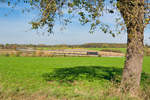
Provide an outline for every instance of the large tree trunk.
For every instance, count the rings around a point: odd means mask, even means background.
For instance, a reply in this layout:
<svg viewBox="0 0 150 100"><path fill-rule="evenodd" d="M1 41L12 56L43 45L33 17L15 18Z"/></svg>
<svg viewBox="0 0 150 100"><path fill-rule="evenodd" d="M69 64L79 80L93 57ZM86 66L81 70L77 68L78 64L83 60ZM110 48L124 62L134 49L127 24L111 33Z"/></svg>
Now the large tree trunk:
<svg viewBox="0 0 150 100"><path fill-rule="evenodd" d="M129 28L128 30L128 39L127 50L126 59L123 71L122 79L121 83L124 89L131 92L136 92L140 85L141 75L142 70L143 58L143 32L138 31L134 32L134 36L131 35L133 35L131 30Z"/></svg>
<svg viewBox="0 0 150 100"><path fill-rule="evenodd" d="M122 15L126 25L127 29L128 37L127 44L127 48L126 59L123 71L122 79L121 84L124 91L127 91L133 94L137 93L137 88L138 90L140 86L141 74L142 70L143 56L144 52L143 54L144 48L143 44L144 32L144 26L143 22L144 18L144 0L118 0L119 5L118 6L119 9Z"/></svg>

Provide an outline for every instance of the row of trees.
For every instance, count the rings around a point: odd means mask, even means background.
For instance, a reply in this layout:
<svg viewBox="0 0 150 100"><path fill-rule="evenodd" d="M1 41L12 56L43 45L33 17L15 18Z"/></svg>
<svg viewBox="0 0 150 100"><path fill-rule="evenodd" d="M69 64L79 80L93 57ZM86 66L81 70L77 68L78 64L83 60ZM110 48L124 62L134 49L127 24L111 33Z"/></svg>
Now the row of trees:
<svg viewBox="0 0 150 100"><path fill-rule="evenodd" d="M66 48L125 48L128 46L125 44L120 44L116 43L118 44L114 43L88 43L86 44L72 45L64 45L66 44L58 45L51 45L41 44L37 45L31 44L0 44L0 48L3 49L8 49L23 48L29 48L27 47L36 48L63 48L61 47ZM149 48L150 48L150 45L146 44L145 43L144 47Z"/></svg>
<svg viewBox="0 0 150 100"><path fill-rule="evenodd" d="M29 47L36 48L40 47L41 48L47 47L48 48L59 48L63 47L68 48L126 48L127 45L125 44L121 44L109 43L111 44L107 43L86 43L88 44L73 45L64 45L66 44L62 45L49 45L41 44L37 45L31 44L0 44L0 48L5 49L9 49L24 48L28 48Z"/></svg>

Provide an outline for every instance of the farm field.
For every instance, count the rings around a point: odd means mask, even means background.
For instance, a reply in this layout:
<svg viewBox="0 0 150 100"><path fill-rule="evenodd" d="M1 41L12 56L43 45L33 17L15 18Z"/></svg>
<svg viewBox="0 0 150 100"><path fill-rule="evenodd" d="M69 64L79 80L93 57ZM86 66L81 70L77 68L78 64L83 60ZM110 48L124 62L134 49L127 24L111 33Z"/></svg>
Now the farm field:
<svg viewBox="0 0 150 100"><path fill-rule="evenodd" d="M104 50L119 50L123 53L126 53L126 48L61 48L63 47L59 48L61 47L55 48L48 47L44 47L42 48L37 48L37 50L51 50L64 49L80 49L93 50L99 51Z"/></svg>
<svg viewBox="0 0 150 100"><path fill-rule="evenodd" d="M101 50L120 50L122 53L126 53L126 48L72 48L75 49L81 49L94 50L100 51ZM40 49L45 50L52 50L61 49L59 48L52 48L46 47L48 48L45 47L41 48L36 48L38 49L42 50ZM63 49L73 49L71 48L60 48Z"/></svg>
<svg viewBox="0 0 150 100"><path fill-rule="evenodd" d="M81 49L90 50L103 51L110 51L115 52L124 53L125 55L126 51L126 48L69 48L65 47L67 48L59 47L61 48L53 47L55 48L51 47L44 47L42 48L38 48L36 49L43 50L52 50L65 49ZM145 48L145 56L150 56L150 48Z"/></svg>
<svg viewBox="0 0 150 100"><path fill-rule="evenodd" d="M113 87L113 82L119 82L120 80L121 73L124 62L124 58L106 57L50 57L52 58L44 57L0 57L0 100L22 100L22 99L19 98L24 98L23 100L119 100L117 96L109 96L110 94L113 95L113 94L107 91ZM148 82L150 82L150 60L149 62L150 57L145 57L144 60L143 69L142 84L140 85L144 86ZM127 99L130 100L132 99Z"/></svg>
<svg viewBox="0 0 150 100"><path fill-rule="evenodd" d="M123 53L126 53L126 48L86 48L89 50L99 50L97 51L106 50L119 50Z"/></svg>

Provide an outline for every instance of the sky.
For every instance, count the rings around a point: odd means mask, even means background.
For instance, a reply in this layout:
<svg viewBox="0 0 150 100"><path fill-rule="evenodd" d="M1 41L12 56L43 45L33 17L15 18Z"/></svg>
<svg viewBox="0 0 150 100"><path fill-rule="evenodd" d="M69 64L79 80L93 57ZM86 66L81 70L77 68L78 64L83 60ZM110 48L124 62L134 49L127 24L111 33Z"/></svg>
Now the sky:
<svg viewBox="0 0 150 100"><path fill-rule="evenodd" d="M69 26L65 29L67 30L60 30L61 26L57 23L54 28L54 34L50 34L48 37L48 33L43 34L31 29L31 24L28 23L32 21L32 19L36 18L37 14L34 12L26 13L22 14L19 8L20 6L15 8L12 13L10 10L10 6L9 8L6 4L0 3L0 44L7 44L5 43L14 44L45 44L49 45L62 44L75 44L94 43L126 43L127 41L127 34L125 33L120 34L115 37L115 38L111 36L113 35L103 33L102 31L96 31L95 33L91 34L89 32L89 26L87 25L83 26L78 23L77 24L77 20L74 20L72 24L68 25ZM100 19L108 24L109 24L113 25L114 23L115 18L112 17L114 16L105 15ZM149 44L150 46L150 38L149 40L150 34L150 29L146 28L144 34L145 34L145 38L144 40L145 44ZM8 14L8 16L5 16L5 14Z"/></svg>

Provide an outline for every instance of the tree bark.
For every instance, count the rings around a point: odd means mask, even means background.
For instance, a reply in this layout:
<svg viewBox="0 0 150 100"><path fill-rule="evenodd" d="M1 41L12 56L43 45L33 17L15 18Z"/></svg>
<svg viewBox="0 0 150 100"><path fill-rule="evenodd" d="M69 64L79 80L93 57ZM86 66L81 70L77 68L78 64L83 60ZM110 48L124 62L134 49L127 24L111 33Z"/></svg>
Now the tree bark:
<svg viewBox="0 0 150 100"><path fill-rule="evenodd" d="M139 89L140 85L141 76L143 60L144 50L143 40L144 38L144 23L143 25L144 17L144 0L118 0L119 5L118 8L120 11L121 15L122 15L127 28L128 39L127 42L127 48L126 59L123 71L121 83L122 89L125 91L123 92L128 92L134 94L136 94L138 89Z"/></svg>

